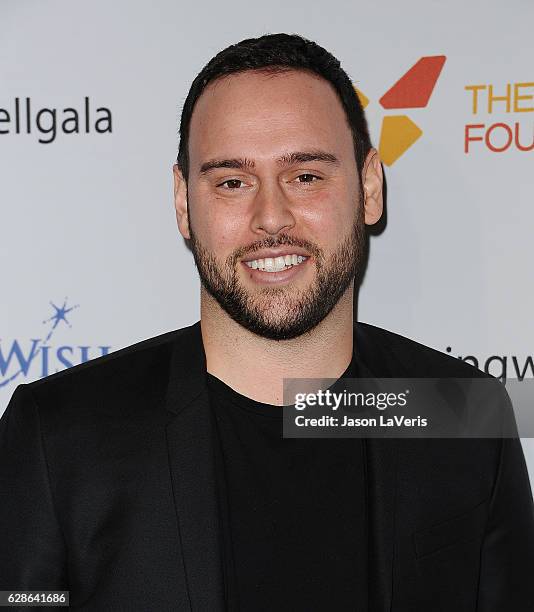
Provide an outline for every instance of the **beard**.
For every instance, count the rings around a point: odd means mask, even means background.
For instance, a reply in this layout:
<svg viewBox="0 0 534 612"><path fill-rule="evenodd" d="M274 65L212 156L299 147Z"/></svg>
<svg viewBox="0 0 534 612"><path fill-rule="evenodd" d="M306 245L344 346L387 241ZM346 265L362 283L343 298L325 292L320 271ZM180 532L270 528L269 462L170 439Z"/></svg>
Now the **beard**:
<svg viewBox="0 0 534 612"><path fill-rule="evenodd" d="M313 329L330 313L362 269L364 260L365 232L363 201L362 196L351 228L332 255L326 259L322 250L312 243L282 234L275 238L269 237L244 249L239 249L226 259L222 267L213 254L202 245L190 227L190 243L202 285L232 319L256 335L273 340L286 340L295 338ZM309 287L303 291L290 284L282 286L264 286L255 291L248 290L240 280L237 267L244 254L266 248L274 248L282 245L302 247L315 258L310 263L315 263L316 271L315 279Z"/></svg>

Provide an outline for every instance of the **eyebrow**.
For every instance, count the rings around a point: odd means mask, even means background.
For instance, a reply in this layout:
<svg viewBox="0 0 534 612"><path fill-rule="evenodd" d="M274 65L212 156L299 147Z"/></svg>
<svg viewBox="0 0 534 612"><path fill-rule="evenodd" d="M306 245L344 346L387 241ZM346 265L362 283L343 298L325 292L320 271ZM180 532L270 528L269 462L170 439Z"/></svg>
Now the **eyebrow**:
<svg viewBox="0 0 534 612"><path fill-rule="evenodd" d="M276 163L281 166L287 166L314 161L322 162L337 166L340 164L339 159L334 154L320 150L313 150L309 151L298 151L285 154L276 159ZM245 170L255 169L255 161L245 158L233 158L231 159L216 159L210 160L202 164L200 168L199 174L205 174L215 169L222 168L227 168Z"/></svg>

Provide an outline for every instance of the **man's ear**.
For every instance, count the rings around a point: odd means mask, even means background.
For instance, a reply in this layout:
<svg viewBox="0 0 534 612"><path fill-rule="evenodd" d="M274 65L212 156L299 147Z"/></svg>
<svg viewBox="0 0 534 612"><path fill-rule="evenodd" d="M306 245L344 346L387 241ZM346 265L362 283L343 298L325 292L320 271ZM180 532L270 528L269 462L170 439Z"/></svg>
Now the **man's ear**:
<svg viewBox="0 0 534 612"><path fill-rule="evenodd" d="M173 167L174 183L174 199L177 222L179 230L183 237L187 239L191 239L189 228L188 208L187 197L187 191L186 182L181 171L176 163Z"/></svg>
<svg viewBox="0 0 534 612"><path fill-rule="evenodd" d="M383 175L381 163L377 150L372 148L367 155L362 174L362 181L364 193L364 202L365 224L372 225L378 222L382 215L383 211Z"/></svg>

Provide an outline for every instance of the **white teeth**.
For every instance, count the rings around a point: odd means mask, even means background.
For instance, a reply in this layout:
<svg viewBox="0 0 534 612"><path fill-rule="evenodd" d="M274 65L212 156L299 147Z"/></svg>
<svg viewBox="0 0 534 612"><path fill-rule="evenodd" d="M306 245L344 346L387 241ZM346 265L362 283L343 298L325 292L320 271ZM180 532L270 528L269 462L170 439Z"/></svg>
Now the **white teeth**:
<svg viewBox="0 0 534 612"><path fill-rule="evenodd" d="M289 254L284 256L278 256L274 258L268 258L254 260L245 262L250 268L262 270L268 272L277 272L292 266L298 265L307 259L307 257L294 254Z"/></svg>

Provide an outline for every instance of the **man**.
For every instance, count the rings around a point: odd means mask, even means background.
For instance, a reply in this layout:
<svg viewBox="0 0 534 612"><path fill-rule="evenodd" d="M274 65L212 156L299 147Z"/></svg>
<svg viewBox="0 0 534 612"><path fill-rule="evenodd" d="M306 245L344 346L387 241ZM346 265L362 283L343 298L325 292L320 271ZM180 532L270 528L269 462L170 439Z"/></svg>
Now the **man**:
<svg viewBox="0 0 534 612"><path fill-rule="evenodd" d="M178 162L174 169L176 214L180 233L191 245L201 282L201 321L17 389L1 422L0 472L2 480L0 590L70 590L70 607L79 610L320 610L529 612L534 609L534 518L532 497L520 441L514 438L466 440L294 439L282 437L283 378L470 377L483 375L468 365L385 330L353 321L354 286L365 260L365 225L375 224L383 214L382 169L376 150L371 146L363 111L348 77L332 54L299 36L278 34L242 41L216 55L194 80L182 113Z"/></svg>

